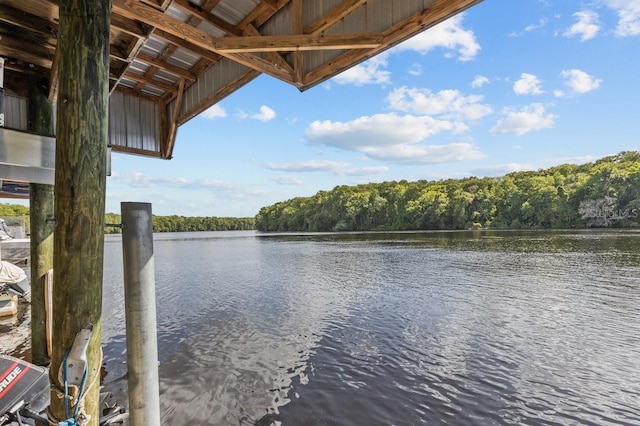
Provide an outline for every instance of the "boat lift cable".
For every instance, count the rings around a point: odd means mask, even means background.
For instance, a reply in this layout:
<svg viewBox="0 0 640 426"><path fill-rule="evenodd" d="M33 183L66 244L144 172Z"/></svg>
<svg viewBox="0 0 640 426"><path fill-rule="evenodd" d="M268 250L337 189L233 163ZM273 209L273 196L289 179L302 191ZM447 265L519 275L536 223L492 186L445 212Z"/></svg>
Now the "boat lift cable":
<svg viewBox="0 0 640 426"><path fill-rule="evenodd" d="M64 391L64 398L65 414L66 420L59 423L59 426L74 426L78 425L77 417L80 404L81 399L82 400L85 388L88 368L87 364L85 366L80 387L72 418L69 415L69 396L68 389L67 366L67 362L69 354L71 351L70 347L66 352L63 361L63 369Z"/></svg>

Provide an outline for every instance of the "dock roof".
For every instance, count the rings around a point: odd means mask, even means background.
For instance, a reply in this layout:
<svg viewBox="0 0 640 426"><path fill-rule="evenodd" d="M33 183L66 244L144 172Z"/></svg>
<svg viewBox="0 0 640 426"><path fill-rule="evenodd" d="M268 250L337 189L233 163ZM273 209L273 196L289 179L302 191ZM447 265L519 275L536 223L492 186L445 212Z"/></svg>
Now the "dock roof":
<svg viewBox="0 0 640 426"><path fill-rule="evenodd" d="M112 0L110 36L110 98L109 143L114 151L171 159L178 127L231 94L261 74L266 74L292 85L303 91L482 1L479 0L119 0ZM50 78L49 99L55 102L57 84L58 0L2 0L0 7L0 56L5 58L5 89L7 93L7 126L19 129L26 128L27 75L39 74Z"/></svg>

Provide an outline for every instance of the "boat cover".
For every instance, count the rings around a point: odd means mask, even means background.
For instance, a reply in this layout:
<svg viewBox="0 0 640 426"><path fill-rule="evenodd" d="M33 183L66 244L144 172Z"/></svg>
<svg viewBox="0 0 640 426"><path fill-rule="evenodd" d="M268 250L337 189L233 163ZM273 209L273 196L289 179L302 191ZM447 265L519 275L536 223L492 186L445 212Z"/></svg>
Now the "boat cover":
<svg viewBox="0 0 640 426"><path fill-rule="evenodd" d="M26 274L23 269L9 262L5 261L0 261L0 283L17 283L25 279L26 279Z"/></svg>

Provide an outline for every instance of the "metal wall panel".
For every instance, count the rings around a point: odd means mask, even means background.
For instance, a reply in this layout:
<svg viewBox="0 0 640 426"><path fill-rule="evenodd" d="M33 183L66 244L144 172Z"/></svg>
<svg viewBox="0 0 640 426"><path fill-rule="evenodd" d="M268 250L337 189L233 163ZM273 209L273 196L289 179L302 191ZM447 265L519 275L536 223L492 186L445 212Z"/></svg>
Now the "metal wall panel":
<svg viewBox="0 0 640 426"><path fill-rule="evenodd" d="M184 93L182 106L180 112L180 116L190 115L201 106L201 104L215 93L215 91L228 84L240 75L249 69L244 66L239 64L226 58L222 58L220 61L212 65L207 71L202 74L196 82L186 89ZM168 111L173 111L175 100L169 104Z"/></svg>
<svg viewBox="0 0 640 426"><path fill-rule="evenodd" d="M145 99L126 95L118 92L113 92L110 97L109 108L109 142L111 146L131 148L156 152L160 152L160 109L158 104Z"/></svg>
<svg viewBox="0 0 640 426"><path fill-rule="evenodd" d="M5 94L5 127L23 130L27 130L28 122L28 114L27 110L28 106L28 102L26 98L16 97L11 95Z"/></svg>

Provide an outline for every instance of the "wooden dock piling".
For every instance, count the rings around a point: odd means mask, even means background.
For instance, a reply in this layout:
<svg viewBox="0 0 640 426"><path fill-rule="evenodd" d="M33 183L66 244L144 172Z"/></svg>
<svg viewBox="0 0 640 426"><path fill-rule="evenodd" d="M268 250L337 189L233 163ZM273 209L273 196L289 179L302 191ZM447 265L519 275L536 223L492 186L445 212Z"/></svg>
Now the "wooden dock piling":
<svg viewBox="0 0 640 426"><path fill-rule="evenodd" d="M97 426L99 419L99 373L101 365L101 332L106 172L106 156L108 132L109 56L109 36L111 0L59 0L58 66L57 129L56 144L54 206L56 224L54 241L53 348L51 367L52 386L51 412L56 419L65 420L64 403L58 391L64 388L58 376L66 351L73 343L75 335L89 323L94 325L87 352L88 366L85 410L90 419L86 424Z"/></svg>

